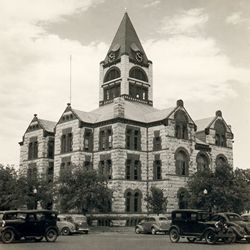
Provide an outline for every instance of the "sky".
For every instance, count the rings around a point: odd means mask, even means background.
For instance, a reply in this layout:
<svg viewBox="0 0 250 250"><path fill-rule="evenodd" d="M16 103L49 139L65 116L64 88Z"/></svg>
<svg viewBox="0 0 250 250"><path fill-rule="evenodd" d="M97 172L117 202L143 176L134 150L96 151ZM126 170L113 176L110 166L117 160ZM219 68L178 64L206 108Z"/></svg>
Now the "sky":
<svg viewBox="0 0 250 250"><path fill-rule="evenodd" d="M18 166L20 153L19 143L35 113L39 118L57 122L69 102L70 56L72 54L72 108L87 111L95 109L98 105L99 64L104 58L126 10L138 34L148 58L153 62L154 107L159 108L175 107L177 99L183 99L185 108L194 120L214 116L217 109L221 110L224 119L231 125L234 136L234 167L243 168L250 168L248 152L250 115L250 0L244 0L123 0L0 0L0 118L0 163Z"/></svg>

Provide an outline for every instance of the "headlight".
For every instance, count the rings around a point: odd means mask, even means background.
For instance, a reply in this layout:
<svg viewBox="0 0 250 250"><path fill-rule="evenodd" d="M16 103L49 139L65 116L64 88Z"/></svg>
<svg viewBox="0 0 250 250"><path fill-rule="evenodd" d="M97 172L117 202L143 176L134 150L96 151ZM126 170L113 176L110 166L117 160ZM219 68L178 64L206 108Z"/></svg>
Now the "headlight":
<svg viewBox="0 0 250 250"><path fill-rule="evenodd" d="M5 225L5 221L3 219L2 223L2 227L6 226Z"/></svg>

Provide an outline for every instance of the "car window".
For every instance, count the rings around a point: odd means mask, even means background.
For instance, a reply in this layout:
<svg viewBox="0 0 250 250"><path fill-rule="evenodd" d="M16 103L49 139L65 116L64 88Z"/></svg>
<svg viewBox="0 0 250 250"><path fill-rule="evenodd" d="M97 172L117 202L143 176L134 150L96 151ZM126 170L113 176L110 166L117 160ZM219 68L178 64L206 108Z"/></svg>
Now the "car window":
<svg viewBox="0 0 250 250"><path fill-rule="evenodd" d="M32 222L36 221L36 217L35 214L28 214L26 218L26 221Z"/></svg>
<svg viewBox="0 0 250 250"><path fill-rule="evenodd" d="M205 222L209 220L210 216L209 214L205 213L198 213L197 216L197 220L200 221Z"/></svg>
<svg viewBox="0 0 250 250"><path fill-rule="evenodd" d="M86 221L86 218L84 217L75 217L75 220L78 221Z"/></svg>
<svg viewBox="0 0 250 250"><path fill-rule="evenodd" d="M6 215L5 213L4 219L7 220L13 220L17 219L16 213L7 213Z"/></svg>
<svg viewBox="0 0 250 250"><path fill-rule="evenodd" d="M3 214L0 214L0 220L4 219L3 218Z"/></svg>
<svg viewBox="0 0 250 250"><path fill-rule="evenodd" d="M17 219L20 219L25 220L27 215L26 213L17 213L16 216Z"/></svg>
<svg viewBox="0 0 250 250"><path fill-rule="evenodd" d="M38 213L37 212L36 217L38 221L42 221L45 220L45 215L42 213Z"/></svg>
<svg viewBox="0 0 250 250"><path fill-rule="evenodd" d="M175 220L179 220L177 221L182 220L182 213L176 212L178 213L173 214L173 219Z"/></svg>
<svg viewBox="0 0 250 250"><path fill-rule="evenodd" d="M190 213L190 218L188 218L192 221L196 221L197 219L197 214L196 213L192 213L191 215Z"/></svg>
<svg viewBox="0 0 250 250"><path fill-rule="evenodd" d="M227 216L230 222L231 221L242 221L242 219L239 215L235 214L228 214Z"/></svg>
<svg viewBox="0 0 250 250"><path fill-rule="evenodd" d="M151 222L155 222L156 220L156 219L151 217L151 219L150 217L148 221Z"/></svg>
<svg viewBox="0 0 250 250"><path fill-rule="evenodd" d="M167 221L168 219L164 217L160 217L159 220L162 221Z"/></svg>

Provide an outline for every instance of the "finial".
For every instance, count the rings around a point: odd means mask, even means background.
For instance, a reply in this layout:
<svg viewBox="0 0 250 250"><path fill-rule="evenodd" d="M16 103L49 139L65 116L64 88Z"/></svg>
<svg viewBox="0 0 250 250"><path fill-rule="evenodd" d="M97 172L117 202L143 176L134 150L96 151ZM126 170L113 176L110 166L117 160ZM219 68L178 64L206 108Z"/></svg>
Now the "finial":
<svg viewBox="0 0 250 250"><path fill-rule="evenodd" d="M222 117L222 113L219 109L217 112L216 110L216 116L221 117Z"/></svg>
<svg viewBox="0 0 250 250"><path fill-rule="evenodd" d="M183 107L184 105L183 100L179 99L181 100L177 100L177 106L179 106Z"/></svg>
<svg viewBox="0 0 250 250"><path fill-rule="evenodd" d="M127 13L127 7L124 8L125 13Z"/></svg>
<svg viewBox="0 0 250 250"><path fill-rule="evenodd" d="M37 114L34 114L34 117L37 117Z"/></svg>
<svg viewBox="0 0 250 250"><path fill-rule="evenodd" d="M67 106L71 106L71 103L67 103Z"/></svg>

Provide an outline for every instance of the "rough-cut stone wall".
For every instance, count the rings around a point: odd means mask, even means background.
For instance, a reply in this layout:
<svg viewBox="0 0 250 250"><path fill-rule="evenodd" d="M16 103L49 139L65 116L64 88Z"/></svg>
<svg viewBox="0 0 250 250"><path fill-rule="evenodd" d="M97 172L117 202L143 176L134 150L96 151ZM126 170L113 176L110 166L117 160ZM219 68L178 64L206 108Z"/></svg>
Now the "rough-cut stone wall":
<svg viewBox="0 0 250 250"><path fill-rule="evenodd" d="M38 172L39 175L43 175L47 173L47 169L49 165L49 162L53 162L53 159L49 159L48 156L48 142L50 138L53 138L53 136L44 136L44 130L42 129L38 129L40 130L36 130L25 133L25 134L23 138L23 143L21 147L20 154L20 170L22 173L26 173L29 164L34 163L35 163L37 168ZM38 147L38 158L29 160L28 157L28 152L30 140L33 137L37 137Z"/></svg>

